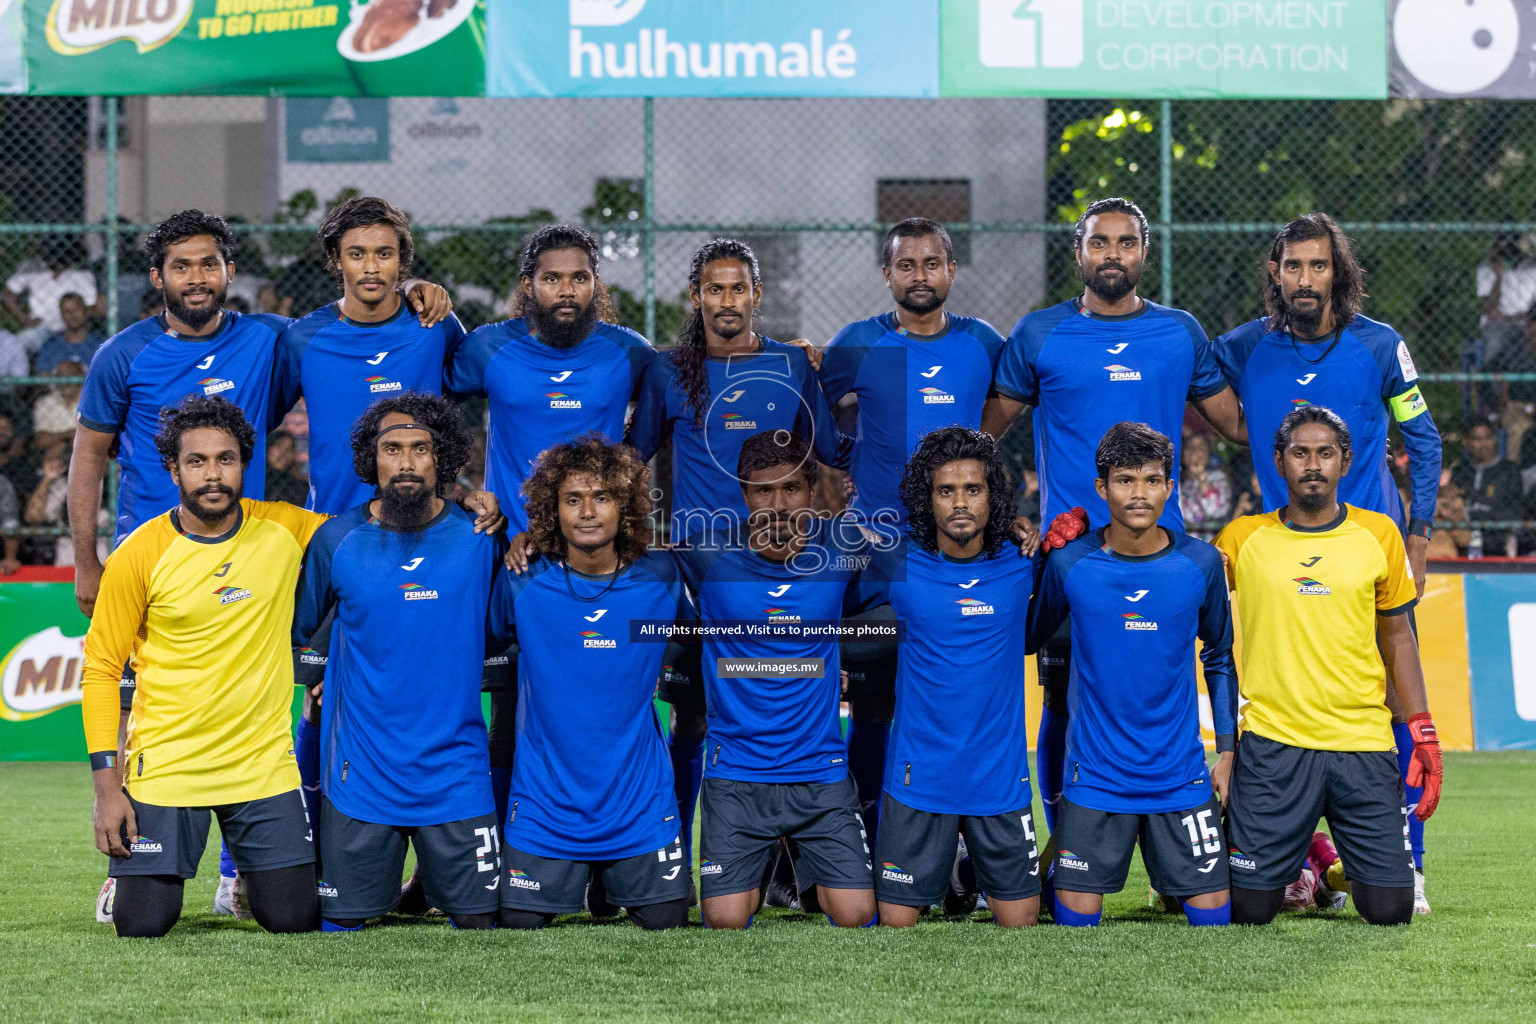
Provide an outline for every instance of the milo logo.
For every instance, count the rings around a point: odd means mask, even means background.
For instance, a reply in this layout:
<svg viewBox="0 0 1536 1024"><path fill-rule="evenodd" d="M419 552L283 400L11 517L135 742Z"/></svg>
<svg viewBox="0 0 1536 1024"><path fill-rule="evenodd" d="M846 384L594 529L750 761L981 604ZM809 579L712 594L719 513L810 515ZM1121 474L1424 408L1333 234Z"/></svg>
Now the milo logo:
<svg viewBox="0 0 1536 1024"><path fill-rule="evenodd" d="M54 0L46 22L46 34L49 45L55 52L65 55L78 55L95 50L120 40L132 41L140 54L157 48L176 36L187 23L193 8L193 0Z"/></svg>
<svg viewBox="0 0 1536 1024"><path fill-rule="evenodd" d="M80 701L84 637L67 637L55 626L28 636L8 652L0 663L0 719L17 722L33 719Z"/></svg>

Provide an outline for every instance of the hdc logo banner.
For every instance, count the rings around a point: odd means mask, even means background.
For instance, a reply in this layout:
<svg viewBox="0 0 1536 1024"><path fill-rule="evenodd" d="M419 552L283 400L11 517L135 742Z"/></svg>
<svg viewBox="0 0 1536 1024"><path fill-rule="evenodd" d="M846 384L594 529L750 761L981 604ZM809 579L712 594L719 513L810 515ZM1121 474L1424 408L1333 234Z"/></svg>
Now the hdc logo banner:
<svg viewBox="0 0 1536 1024"><path fill-rule="evenodd" d="M938 96L938 0L884 0L880 3L830 3L808 0L501 0L490 7L487 28L487 93L494 96L719 97L723 96L802 97L853 96L925 97Z"/></svg>
<svg viewBox="0 0 1536 1024"><path fill-rule="evenodd" d="M1137 96L1179 98L1385 98L1387 83L1386 0L941 0L941 92L948 96Z"/></svg>

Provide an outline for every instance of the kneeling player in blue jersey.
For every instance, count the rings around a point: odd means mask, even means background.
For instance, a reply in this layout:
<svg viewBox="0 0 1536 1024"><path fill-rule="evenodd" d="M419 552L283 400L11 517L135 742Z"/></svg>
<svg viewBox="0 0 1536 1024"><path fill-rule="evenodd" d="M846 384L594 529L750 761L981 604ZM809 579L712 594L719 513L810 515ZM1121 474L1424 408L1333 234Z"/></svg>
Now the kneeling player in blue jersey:
<svg viewBox="0 0 1536 1024"><path fill-rule="evenodd" d="M834 633L811 634L806 624L834 623L859 607L849 587L869 557L870 544L854 520L818 518L811 508L818 466L809 441L783 429L754 434L742 446L737 469L749 515L745 529L725 545L698 543L672 549L696 598L704 628L702 661L708 720L702 812L700 880L705 923L712 928L746 929L760 904L760 888L770 855L784 837L798 843L801 888L814 883L822 910L841 928L874 924L875 904L869 854L839 717L841 680L838 639ZM759 632L765 628L780 635L768 639Z"/></svg>
<svg viewBox="0 0 1536 1024"><path fill-rule="evenodd" d="M1014 493L990 436L955 425L930 432L917 447L900 484L909 537L899 548L879 553L859 584L860 603L890 602L906 630L899 648L895 712L888 749L876 853L876 887L881 925L914 926L923 909L942 900L948 888L960 835L964 836L976 880L998 924L1009 928L1036 924L1041 887L1031 804L1025 712L1026 613L1035 573L1035 560L1020 558L1013 539Z"/></svg>
<svg viewBox="0 0 1536 1024"><path fill-rule="evenodd" d="M319 893L324 931L351 931L396 905L408 843L414 846L426 895L459 928L489 929L496 922L499 847L486 734L479 696L488 602L503 543L477 531L471 515L441 497L470 456L470 439L455 405L433 394L407 393L374 403L353 429L354 466L360 478L378 481L379 496L325 523L308 549L293 626L294 646L305 644L328 614L334 611L333 641L323 683Z"/></svg>
<svg viewBox="0 0 1536 1024"><path fill-rule="evenodd" d="M518 642L519 732L511 783L500 919L504 928L544 928L556 915L580 912L590 882L599 884L611 904L625 908L630 919L646 930L677 928L687 922L691 876L681 845L671 769L652 701L671 625L688 605L674 561L662 554L647 554L650 474L636 452L592 433L544 450L524 487L530 535L542 555L521 575L501 574L492 599L491 631L496 640ZM649 638L632 634L631 625L645 619L660 633Z"/></svg>
<svg viewBox="0 0 1536 1024"><path fill-rule="evenodd" d="M1072 651L1065 784L1055 832L1054 921L1060 925L1095 926L1101 917L1104 894L1122 890L1137 842L1156 891L1179 899L1192 926L1230 923L1229 873L1220 823L1235 751L1236 692L1230 607L1221 556L1212 545L1157 525L1174 486L1172 441L1145 424L1124 422L1111 427L1098 445L1096 489L1109 510L1110 524L1067 545L1047 559L1030 617L1031 643L1045 642L1070 615ZM1193 652L1198 637L1219 749L1215 770L1208 772L1201 735Z"/></svg>

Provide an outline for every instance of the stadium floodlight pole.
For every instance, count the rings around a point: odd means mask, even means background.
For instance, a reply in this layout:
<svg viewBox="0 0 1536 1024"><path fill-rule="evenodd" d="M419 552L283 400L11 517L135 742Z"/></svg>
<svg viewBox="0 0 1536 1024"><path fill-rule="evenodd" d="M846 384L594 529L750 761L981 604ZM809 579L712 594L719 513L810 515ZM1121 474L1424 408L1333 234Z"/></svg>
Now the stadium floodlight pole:
<svg viewBox="0 0 1536 1024"><path fill-rule="evenodd" d="M1160 219L1159 229L1163 250L1161 261L1161 288L1160 303L1171 307L1173 300L1172 214L1172 102L1166 99L1161 101L1161 109L1159 121L1160 153Z"/></svg>
<svg viewBox="0 0 1536 1024"><path fill-rule="evenodd" d="M106 251L107 328L108 336L114 335L118 331L120 314L117 288L119 271L118 252L118 112L120 100L117 96L105 96L102 101L105 115L106 179L105 213L106 223L105 243Z"/></svg>
<svg viewBox="0 0 1536 1024"><path fill-rule="evenodd" d="M646 97L643 102L644 122L643 130L644 142L643 171L643 212L642 229L644 244L644 336L654 344L656 340L655 273L655 241L656 235L654 223L655 183L654 147L655 142L654 119L654 98Z"/></svg>

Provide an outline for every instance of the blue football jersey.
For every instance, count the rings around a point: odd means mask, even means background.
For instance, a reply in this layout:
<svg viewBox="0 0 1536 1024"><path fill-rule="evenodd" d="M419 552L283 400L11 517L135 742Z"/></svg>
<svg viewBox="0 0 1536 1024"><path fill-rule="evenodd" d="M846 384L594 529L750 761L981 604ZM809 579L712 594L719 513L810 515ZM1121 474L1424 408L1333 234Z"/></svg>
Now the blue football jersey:
<svg viewBox="0 0 1536 1024"><path fill-rule="evenodd" d="M527 529L527 518L521 488L539 454L549 447L594 429L611 441L623 440L626 413L654 351L642 336L615 324L600 323L589 337L573 347L558 349L539 341L522 318L483 325L467 337L450 364L448 390L457 396L486 395L490 402L490 416L484 489L496 494L509 521L509 534Z"/></svg>
<svg viewBox="0 0 1536 1024"><path fill-rule="evenodd" d="M850 467L856 492L850 508L879 532L898 537L907 516L899 495L899 486L906 464L921 439L935 429L956 424L978 430L984 405L1004 343L1000 333L978 318L949 315L946 330L935 336L914 336L900 328L893 313L849 324L827 345L819 376L828 401L835 405L851 392L858 400L857 434Z"/></svg>
<svg viewBox="0 0 1536 1024"><path fill-rule="evenodd" d="M845 469L848 463L843 441L805 354L800 349L763 337L758 352L729 358L706 358L709 402L702 429L679 384L671 353L660 353L647 368L630 427L630 442L648 462L670 436L672 440L672 479L671 536L682 540L708 529L729 537L746 521L747 511L737 470L741 447L747 438L764 431L792 430L811 441L819 461Z"/></svg>
<svg viewBox="0 0 1536 1024"><path fill-rule="evenodd" d="M751 634L748 624L838 621L863 607L849 587L869 558L870 545L852 517L815 519L807 547L789 564L773 562L753 552L739 539L731 545L686 545L672 549L704 624L741 624L739 632L705 634L702 663L707 709L706 776L753 782L836 782L847 776L848 766L839 713L841 682L838 641L835 636L768 642ZM789 659L821 662L822 671L795 678L736 677L721 674L721 666L761 659Z"/></svg>
<svg viewBox="0 0 1536 1024"><path fill-rule="evenodd" d="M371 518L366 503L324 523L309 545L299 586L292 637L296 647L306 643L331 609L335 609L322 703L322 788L339 811L364 822L418 827L456 821L494 812L487 737L480 696L490 593L505 541L474 532L472 515L451 504L420 531L396 531Z"/></svg>
<svg viewBox="0 0 1536 1024"><path fill-rule="evenodd" d="M1034 407L1033 417L1042 524L1073 507L1085 507L1093 524L1108 522L1108 507L1095 488L1097 447L1108 429L1121 421L1144 422L1169 437L1174 445L1173 479L1178 480L1185 402L1213 396L1227 387L1204 330L1190 314L1145 300L1137 313L1113 318L1091 314L1075 299L1021 317L1010 335L993 384L998 393ZM1160 523L1182 532L1183 521L1176 490L1165 506Z"/></svg>
<svg viewBox="0 0 1536 1024"><path fill-rule="evenodd" d="M440 394L445 368L465 336L463 327L453 315L427 329L403 300L398 312L388 320L372 323L353 321L340 312L340 303L331 303L290 324L279 341L280 372L287 381L297 380L305 398L309 424L310 487L307 508L335 515L373 498L376 484L361 481L354 470L350 434L355 423L374 401L409 391Z"/></svg>
<svg viewBox="0 0 1536 1024"><path fill-rule="evenodd" d="M1027 611L1036 571L1035 559L1021 557L1017 548L1007 544L998 555L961 560L925 550L909 540L896 550L878 554L859 584L861 604L879 604L887 600L905 626L904 640L898 646L895 713L886 759L884 790L904 805L932 813L986 816L1029 808L1032 798L1028 766L1029 736L1025 718L1025 663Z"/></svg>
<svg viewBox="0 0 1536 1024"><path fill-rule="evenodd" d="M1231 651L1232 625L1226 578L1219 551L1204 541L1169 530L1170 545L1153 556L1122 556L1106 547L1102 528L1077 539L1047 557L1030 615L1032 645L1052 636L1063 620L1070 618L1072 647L1065 794L1071 802L1105 812L1147 814L1186 810L1210 799L1211 789L1201 734L1195 656L1198 638L1219 749L1231 750L1235 741L1237 688Z"/></svg>
<svg viewBox="0 0 1536 1024"><path fill-rule="evenodd" d="M1403 506L1388 463L1388 428L1396 420L1409 456L1413 519L1433 522L1443 454L1441 438L1418 385L1418 375L1405 341L1392 327L1358 315L1338 335L1310 341L1294 338L1288 330L1271 331L1265 318L1252 321L1217 339L1214 352L1225 375L1237 392L1245 410L1264 507L1262 511L1273 511L1288 503L1287 487L1272 458L1274 440L1283 417L1306 404L1326 407L1343 418L1351 433L1352 466L1339 482L1339 501L1392 517L1403 527Z"/></svg>
<svg viewBox="0 0 1536 1024"><path fill-rule="evenodd" d="M290 321L271 314L245 315L225 309L223 325L211 336L186 338L168 329L164 314L143 320L122 330L98 349L91 363L78 405L78 420L89 429L118 435L120 474L115 545L140 525L176 506L181 498L170 473L164 468L154 444L162 408L175 406L190 395L220 396L240 407L257 434L257 450L245 471L243 496L262 501L265 481L264 435L276 426L293 402L275 386L276 340Z"/></svg>
<svg viewBox="0 0 1536 1024"><path fill-rule="evenodd" d="M688 616L686 595L674 563L664 555L649 555L615 575L598 578L569 571L564 564L540 558L521 576L503 572L497 579L492 604L491 634L498 640L513 639L519 646L518 735L505 840L513 848L543 857L580 860L613 860L657 851L678 837L679 828L673 774L652 701L665 650L666 633L649 640L631 636L631 623L643 620L664 625Z"/></svg>

